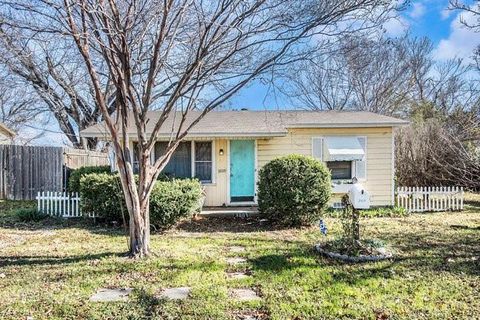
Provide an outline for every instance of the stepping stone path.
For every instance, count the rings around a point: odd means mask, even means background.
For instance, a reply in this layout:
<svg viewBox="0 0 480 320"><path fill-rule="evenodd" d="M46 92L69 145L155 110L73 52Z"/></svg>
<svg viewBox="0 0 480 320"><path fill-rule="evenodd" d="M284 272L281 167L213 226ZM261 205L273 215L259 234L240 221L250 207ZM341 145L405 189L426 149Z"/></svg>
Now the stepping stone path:
<svg viewBox="0 0 480 320"><path fill-rule="evenodd" d="M247 260L243 258L235 257L231 258L227 258L227 260L226 260L228 264L232 265L236 265L246 263Z"/></svg>
<svg viewBox="0 0 480 320"><path fill-rule="evenodd" d="M245 279L250 277L250 275L244 272L230 272L228 273L227 274L227 279L230 280L236 280Z"/></svg>
<svg viewBox="0 0 480 320"><path fill-rule="evenodd" d="M230 289L230 296L236 300L239 301L256 301L261 299L257 294L256 292L250 289Z"/></svg>
<svg viewBox="0 0 480 320"><path fill-rule="evenodd" d="M161 294L161 297L164 298L172 300L183 300L187 298L192 288L188 287L179 287L177 288L168 288L164 290Z"/></svg>
<svg viewBox="0 0 480 320"><path fill-rule="evenodd" d="M227 249L229 249L229 251L237 253L242 252L246 251L245 250L245 247L239 246L231 246Z"/></svg>
<svg viewBox="0 0 480 320"><path fill-rule="evenodd" d="M109 302L124 301L128 300L128 297L132 290L131 288L127 288L111 289L103 288L98 290L95 294L90 297L90 301L97 302Z"/></svg>

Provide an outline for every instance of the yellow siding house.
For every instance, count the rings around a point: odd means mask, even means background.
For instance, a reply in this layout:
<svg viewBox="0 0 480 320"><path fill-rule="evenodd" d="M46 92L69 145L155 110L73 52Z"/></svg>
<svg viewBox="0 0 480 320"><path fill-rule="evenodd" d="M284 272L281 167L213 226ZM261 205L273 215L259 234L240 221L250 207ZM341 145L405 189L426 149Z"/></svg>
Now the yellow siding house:
<svg viewBox="0 0 480 320"><path fill-rule="evenodd" d="M332 206L337 206L341 195L349 190L353 177L362 183L371 196L370 201L373 206L388 206L394 204L394 128L408 123L403 120L367 112L309 111L248 111L213 111L207 114L189 133L186 139L181 143L163 173L172 177L197 177L204 186L206 194L205 206L231 206L256 204L257 200L256 194L257 174L261 167L274 158L290 154L300 154L314 157L324 162L332 172L333 190L335 194L332 201ZM164 123L165 128L158 136L153 157L158 156L166 146L170 132L167 128L172 128L172 123ZM104 126L101 124L82 130L82 136L109 139ZM131 126L128 130L133 149L136 134L135 128ZM159 117L160 112L151 112L149 125L153 125ZM190 116L193 120L198 115L194 111Z"/></svg>

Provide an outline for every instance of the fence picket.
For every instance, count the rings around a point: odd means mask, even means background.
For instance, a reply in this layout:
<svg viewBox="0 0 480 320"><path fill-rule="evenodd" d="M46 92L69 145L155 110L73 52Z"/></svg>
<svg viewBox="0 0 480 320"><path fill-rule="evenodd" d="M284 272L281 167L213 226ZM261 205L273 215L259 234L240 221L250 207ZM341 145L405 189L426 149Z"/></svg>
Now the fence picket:
<svg viewBox="0 0 480 320"><path fill-rule="evenodd" d="M38 192L36 197L37 201L37 209L51 216L56 216L65 218L76 217L81 217L82 215L80 205L81 203L80 198L78 193L59 192L45 191L41 191L43 192ZM95 217L95 213L88 213L88 217Z"/></svg>
<svg viewBox="0 0 480 320"><path fill-rule="evenodd" d="M452 211L463 210L464 192L462 187L454 186L456 187L448 186L438 186L434 187L397 187L397 206L403 207L409 212L448 211L448 210Z"/></svg>

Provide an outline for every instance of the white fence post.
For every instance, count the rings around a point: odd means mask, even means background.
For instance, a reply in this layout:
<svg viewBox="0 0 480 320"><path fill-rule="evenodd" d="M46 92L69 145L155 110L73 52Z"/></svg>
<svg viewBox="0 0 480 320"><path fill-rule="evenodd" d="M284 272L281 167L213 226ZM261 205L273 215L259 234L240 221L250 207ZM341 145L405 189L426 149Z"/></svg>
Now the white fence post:
<svg viewBox="0 0 480 320"><path fill-rule="evenodd" d="M449 210L454 211L459 210L463 210L463 206L464 194L463 187L443 187L397 187L397 206L405 208L409 212L445 211Z"/></svg>

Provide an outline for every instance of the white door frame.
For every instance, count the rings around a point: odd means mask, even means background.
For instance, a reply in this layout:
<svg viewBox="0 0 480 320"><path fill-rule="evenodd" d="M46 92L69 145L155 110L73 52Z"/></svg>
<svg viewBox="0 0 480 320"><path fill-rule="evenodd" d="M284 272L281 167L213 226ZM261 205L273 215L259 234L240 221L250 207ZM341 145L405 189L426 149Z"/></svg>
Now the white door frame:
<svg viewBox="0 0 480 320"><path fill-rule="evenodd" d="M227 145L227 195L226 206L246 206L255 205L258 203L257 194L257 188L258 170L257 147L257 139L237 139L240 140L254 140L254 201L240 202L231 202L230 183L230 173L231 175L230 168L230 149L231 151L230 142L234 139L229 139Z"/></svg>

